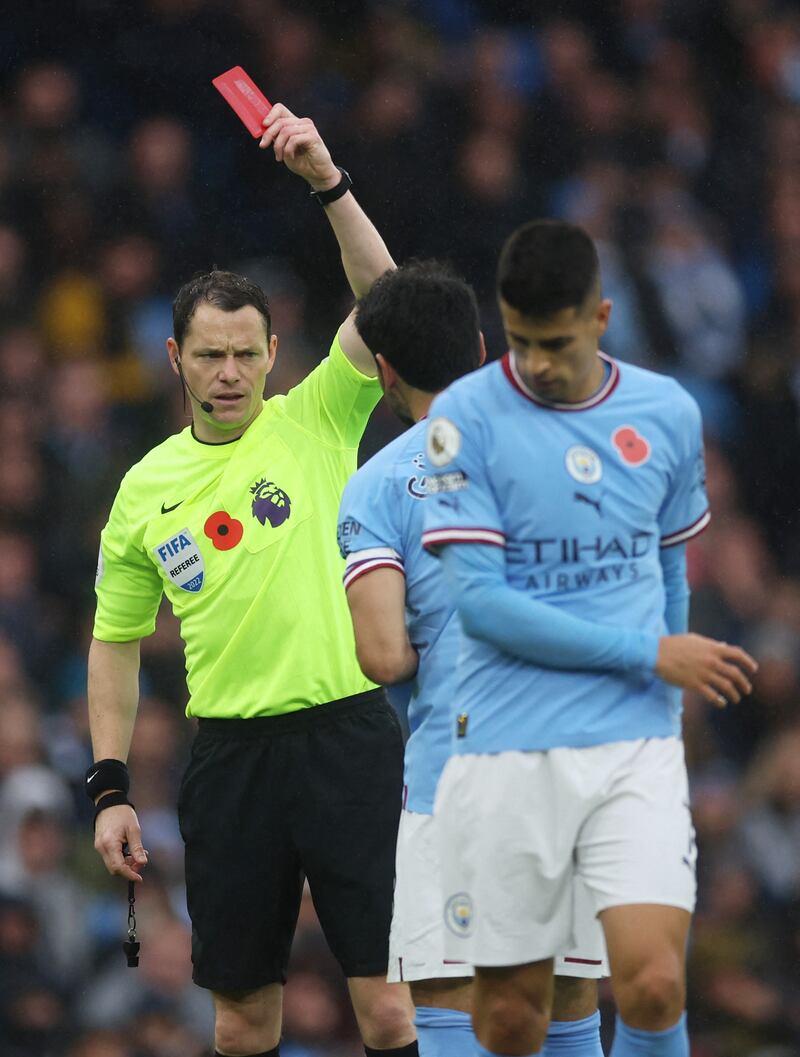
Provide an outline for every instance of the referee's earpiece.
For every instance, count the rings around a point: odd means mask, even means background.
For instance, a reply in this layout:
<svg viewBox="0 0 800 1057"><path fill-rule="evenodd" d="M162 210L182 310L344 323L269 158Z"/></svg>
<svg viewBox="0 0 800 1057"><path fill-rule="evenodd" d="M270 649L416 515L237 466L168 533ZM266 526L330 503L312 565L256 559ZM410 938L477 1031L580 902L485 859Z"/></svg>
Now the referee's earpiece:
<svg viewBox="0 0 800 1057"><path fill-rule="evenodd" d="M212 403L208 400L200 400L189 386L182 371L180 354L176 354L175 360L175 364L177 368L181 382L192 398L196 400L202 410L207 414L212 414L214 409Z"/></svg>

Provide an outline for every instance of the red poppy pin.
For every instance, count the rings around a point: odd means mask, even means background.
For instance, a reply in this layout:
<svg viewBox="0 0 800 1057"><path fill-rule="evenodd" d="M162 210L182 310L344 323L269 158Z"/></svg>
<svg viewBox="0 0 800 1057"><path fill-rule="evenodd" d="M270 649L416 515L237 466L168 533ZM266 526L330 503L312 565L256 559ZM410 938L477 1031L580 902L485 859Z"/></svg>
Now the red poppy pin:
<svg viewBox="0 0 800 1057"><path fill-rule="evenodd" d="M649 442L631 426L623 426L616 429L612 435L612 441L624 461L632 466L640 466L649 459L651 452L651 447Z"/></svg>
<svg viewBox="0 0 800 1057"><path fill-rule="evenodd" d="M232 517L225 511L217 511L209 516L204 525L204 533L212 542L215 548L223 551L232 549L238 545L243 535L243 526L240 521Z"/></svg>

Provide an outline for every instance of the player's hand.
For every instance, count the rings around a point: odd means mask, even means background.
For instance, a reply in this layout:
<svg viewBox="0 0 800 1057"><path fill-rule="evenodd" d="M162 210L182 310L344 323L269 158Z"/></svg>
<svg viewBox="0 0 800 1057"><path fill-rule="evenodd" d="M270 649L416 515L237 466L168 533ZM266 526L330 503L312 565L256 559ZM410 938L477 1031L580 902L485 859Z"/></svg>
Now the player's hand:
<svg viewBox="0 0 800 1057"><path fill-rule="evenodd" d="M738 703L743 695L749 694L753 688L749 679L757 670L758 664L744 649L692 633L664 637L660 639L655 671L666 682L699 693L707 700L718 707L724 707L729 703Z"/></svg>
<svg viewBox="0 0 800 1057"><path fill-rule="evenodd" d="M293 172L307 180L314 190L326 190L336 185L340 179L340 173L333 163L329 152L311 118L299 118L292 114L284 104L275 103L263 122L265 130L258 145L263 149L272 146L277 161L282 162Z"/></svg>
<svg viewBox="0 0 800 1057"><path fill-rule="evenodd" d="M107 808L97 816L94 845L100 855L109 873L123 877L128 880L137 882L142 880L141 872L148 861L148 855L142 845L141 832L136 813L131 806L125 804ZM123 854L123 845L128 847L128 854Z"/></svg>

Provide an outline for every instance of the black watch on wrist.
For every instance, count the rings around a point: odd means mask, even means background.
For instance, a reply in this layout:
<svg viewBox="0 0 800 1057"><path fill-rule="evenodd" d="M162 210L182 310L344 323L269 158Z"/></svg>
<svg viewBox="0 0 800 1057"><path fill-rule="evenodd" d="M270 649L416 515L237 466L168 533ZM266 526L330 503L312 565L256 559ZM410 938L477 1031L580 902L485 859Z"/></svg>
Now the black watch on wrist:
<svg viewBox="0 0 800 1057"><path fill-rule="evenodd" d="M320 205L325 206L341 198L352 186L352 180L348 172L340 166L336 167L341 175L340 181L333 187L326 190L316 191L312 190L309 195L316 200Z"/></svg>

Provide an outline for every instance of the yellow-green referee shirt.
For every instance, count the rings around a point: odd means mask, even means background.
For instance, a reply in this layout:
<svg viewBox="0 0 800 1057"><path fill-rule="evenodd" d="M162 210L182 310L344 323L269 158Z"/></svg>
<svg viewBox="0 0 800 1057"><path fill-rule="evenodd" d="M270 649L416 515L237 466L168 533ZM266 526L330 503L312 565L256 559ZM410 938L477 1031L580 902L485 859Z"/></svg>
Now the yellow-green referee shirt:
<svg viewBox="0 0 800 1057"><path fill-rule="evenodd" d="M357 448L369 416L382 394L377 380L362 375L345 356L336 337L327 358L286 396L273 396L239 440L213 445L196 441L189 427L152 450L125 475L101 538L94 636L103 641L129 641L152 634L162 593L166 593L181 624L190 697L186 715L223 718L264 716L293 711L359 693L374 686L359 670L346 598L341 586L342 564L336 544L337 513L343 486L356 467Z"/></svg>

